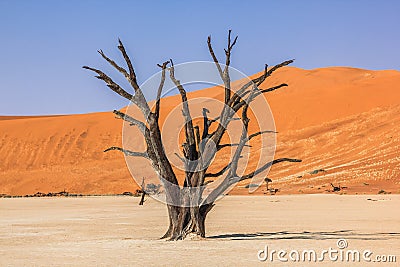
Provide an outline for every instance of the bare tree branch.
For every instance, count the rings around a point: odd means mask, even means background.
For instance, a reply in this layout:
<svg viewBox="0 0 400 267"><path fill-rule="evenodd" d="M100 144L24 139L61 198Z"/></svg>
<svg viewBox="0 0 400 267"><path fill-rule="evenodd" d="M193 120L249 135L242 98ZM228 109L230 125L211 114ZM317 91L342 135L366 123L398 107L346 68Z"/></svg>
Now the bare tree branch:
<svg viewBox="0 0 400 267"><path fill-rule="evenodd" d="M209 126L213 123L220 119L220 116L219 116L215 117L215 118L208 121L208 126Z"/></svg>
<svg viewBox="0 0 400 267"><path fill-rule="evenodd" d="M258 174L267 169L271 166L278 163L283 162L299 162L303 161L299 159L285 158L279 158L267 163L258 169L246 175L242 176L239 180L240 181L242 181L253 177Z"/></svg>
<svg viewBox="0 0 400 267"><path fill-rule="evenodd" d="M265 89L262 89L258 88L259 90L255 93L255 97L261 94L269 92L274 91L283 87L287 87L288 85L285 83L282 84ZM236 101L234 105L233 104L233 108L243 97L247 95L250 91L246 91L242 93Z"/></svg>
<svg viewBox="0 0 400 267"><path fill-rule="evenodd" d="M267 133L272 133L276 134L279 132L268 130L264 130L266 131L260 131L252 134L248 136L248 140L250 140L255 137L262 134Z"/></svg>
<svg viewBox="0 0 400 267"><path fill-rule="evenodd" d="M201 144L200 131L199 126L194 126L195 136L196 141L197 145L197 152L198 150L200 157L198 158L201 158L201 151L202 153Z"/></svg>
<svg viewBox="0 0 400 267"><path fill-rule="evenodd" d="M265 89L259 89L259 92L256 93L256 96L260 94L262 94L268 92L274 91L283 87L287 87L289 85L285 83L284 83L273 87L272 87Z"/></svg>
<svg viewBox="0 0 400 267"><path fill-rule="evenodd" d="M174 67L173 61L171 60L170 59L171 65L169 69L170 73L170 77L173 82L178 89L181 96L182 103L183 107L182 111L185 118L185 128L186 142L188 146L187 155L188 159L192 161L198 158L198 154L196 148L196 144L194 131L192 119L189 107L187 98L186 91L182 85L181 85L180 81L175 78Z"/></svg>
<svg viewBox="0 0 400 267"><path fill-rule="evenodd" d="M222 111L219 118L221 123L220 124L215 131L210 134L210 136L213 136L214 142L221 140L222 135L224 134L227 127L229 123L229 118L233 116L235 112L237 112L241 107L245 105L245 101L239 97L244 93L250 86L256 84L256 85L260 84L276 70L293 62L293 60L289 60L281 63L275 66L268 70L268 65L265 65L265 69L263 74L256 78L250 81L244 85L237 91L234 94L229 100L227 104ZM227 108L231 107L232 109Z"/></svg>
<svg viewBox="0 0 400 267"><path fill-rule="evenodd" d="M106 61L116 69L122 74L125 76L128 81L129 81L130 77L126 70L118 65L116 62L106 56L102 50L101 49L97 51Z"/></svg>
<svg viewBox="0 0 400 267"><path fill-rule="evenodd" d="M213 183L211 182L215 182L213 180L209 180L202 183L204 184L201 185L206 186L208 184Z"/></svg>
<svg viewBox="0 0 400 267"><path fill-rule="evenodd" d="M99 70L91 67L85 66L82 67L85 69L87 69L92 71L98 74L98 76L94 76L97 78L104 81L111 90L112 90L121 96L129 100L130 101L132 101L133 97L133 95L127 92L123 89L108 76L106 74Z"/></svg>
<svg viewBox="0 0 400 267"><path fill-rule="evenodd" d="M194 174L192 177L191 185L194 186L198 186L203 184L205 176L204 175L205 172L204 167L203 151L203 147L201 142L202 140L200 136L200 131L199 126L194 126L195 133L197 145L197 150L199 155L198 160L198 170ZM203 189L198 188L198 200L199 202L201 197L200 192Z"/></svg>
<svg viewBox="0 0 400 267"><path fill-rule="evenodd" d="M268 65L265 65L265 67L264 74L263 74L257 78L253 79L252 81L258 86L262 84L265 80L267 78L274 72L280 68L288 65L294 62L294 59L290 60L288 60L280 63L274 66L270 69L268 71Z"/></svg>
<svg viewBox="0 0 400 267"><path fill-rule="evenodd" d="M227 104L230 99L231 93L231 89L230 87L231 85L229 73L229 69L231 53L232 49L236 43L238 37L237 35L232 43L231 38L231 30L229 30L228 33L228 42L227 47L228 48L224 49L226 58L225 61L225 66L223 71L221 67L221 66L213 50L211 43L211 36L208 36L208 37L207 41L210 54L211 55L219 73L221 78L224 83L225 89L225 104L226 102Z"/></svg>
<svg viewBox="0 0 400 267"><path fill-rule="evenodd" d="M184 163L185 163L185 165L187 160L179 155L178 153L174 153L178 158L179 159Z"/></svg>
<svg viewBox="0 0 400 267"><path fill-rule="evenodd" d="M233 42L231 44L231 34L232 30L229 30L228 33L228 40L227 49L224 49L226 56L226 61L224 71L225 76L228 72L229 67L230 65L230 61L231 53L232 49L236 43L238 38L238 36L235 37Z"/></svg>
<svg viewBox="0 0 400 267"><path fill-rule="evenodd" d="M238 37L237 35L232 43L231 42L231 30L229 30L228 33L228 42L227 49L224 49L226 57L225 67L223 73L225 88L225 103L226 105L229 101L231 97L231 84L229 72L230 60L231 56L231 52L233 47L236 43Z"/></svg>
<svg viewBox="0 0 400 267"><path fill-rule="evenodd" d="M163 65L158 64L158 66L162 69L161 78L159 86L157 93L156 103L155 112L154 111L157 121L159 118L160 106L161 96L165 81L165 73L167 66L169 63L169 61L167 61L162 64Z"/></svg>
<svg viewBox="0 0 400 267"><path fill-rule="evenodd" d="M276 65L270 69L268 71L268 65L266 64L264 69L264 73L258 77L254 79L253 79L244 85L238 90L236 92L232 98L231 99L228 105L233 106L232 104L235 103L242 93L254 83L258 86L262 84L265 80L268 77L275 71L280 68L288 65L294 62L294 60L288 60Z"/></svg>
<svg viewBox="0 0 400 267"><path fill-rule="evenodd" d="M232 164L228 176L232 177L236 177L237 176L236 171L237 173L238 164L240 157L244 147L248 140L248 125L250 120L247 115L247 113L249 105L248 103L250 103L254 95L254 93L257 88L254 84L250 94L247 99L247 103L244 106L241 117L243 125L242 127L242 131L238 147L237 148L232 159Z"/></svg>
<svg viewBox="0 0 400 267"><path fill-rule="evenodd" d="M220 184L209 194L207 198L202 201L202 205L208 203L214 203L215 200L226 190L231 186L236 183L253 177L264 170L275 164L286 161L291 162L301 162L301 160L297 159L284 158L280 158L269 162L259 169L247 175L241 177L235 176L230 176L226 177L224 181Z"/></svg>
<svg viewBox="0 0 400 267"><path fill-rule="evenodd" d="M147 135L149 130L144 123L124 113L117 110L114 110L113 113L116 114L117 117L122 119L130 123L133 125L137 126L141 132L145 135Z"/></svg>
<svg viewBox="0 0 400 267"><path fill-rule="evenodd" d="M106 152L114 150L120 151L124 153L125 155L130 156L139 157L143 157L147 159L150 159L147 153L143 152L135 152L118 147L114 147L114 146L109 148L103 151Z"/></svg>
<svg viewBox="0 0 400 267"><path fill-rule="evenodd" d="M201 140L203 140L208 137L208 133L210 124L210 120L208 118L207 113L209 113L209 111L208 109L203 107L202 113L203 117L203 130Z"/></svg>
<svg viewBox="0 0 400 267"><path fill-rule="evenodd" d="M107 75L103 72L97 69L91 67L85 66L82 68L87 69L92 71L98 74L98 76L94 76L97 78L104 81L108 87L119 95L127 99L133 103L140 108L145 116L146 117L149 111L149 109L148 105L143 96L144 95L137 94L134 96L126 91L121 86L116 83Z"/></svg>
<svg viewBox="0 0 400 267"><path fill-rule="evenodd" d="M252 101L258 96L264 93L270 92L278 89L284 87L289 86L286 84L281 84L279 85L265 89L260 90L260 89L257 90L254 97L251 101ZM232 109L236 111L240 109L245 103L245 101L241 98L237 98L232 108ZM244 96L247 95L249 92L250 91L247 91L241 94Z"/></svg>
<svg viewBox="0 0 400 267"><path fill-rule="evenodd" d="M205 177L207 178L208 177L218 177L224 174L226 171L227 170L231 167L232 162L231 162L225 166L219 171L215 173L205 173Z"/></svg>
<svg viewBox="0 0 400 267"><path fill-rule="evenodd" d="M147 119L149 114L150 114L150 109L141 89L140 88L137 82L137 79L134 68L130 59L127 53L126 52L125 48L120 39L118 41L119 43L118 48L121 52L128 67L129 71L129 77L128 77L124 74L125 76L128 80L130 84L134 89L135 93L135 102L134 102L141 110L145 118Z"/></svg>
<svg viewBox="0 0 400 267"><path fill-rule="evenodd" d="M129 71L129 80L131 84L135 91L135 92L141 89L137 83L137 80L135 72L131 61L127 53L126 52L125 48L120 39L118 39L119 44L118 47L118 48L121 52L127 64Z"/></svg>
<svg viewBox="0 0 400 267"><path fill-rule="evenodd" d="M223 72L218 60L213 50L211 42L211 36L212 35L208 36L207 42L210 54L211 55L216 66L221 78L222 78L223 81Z"/></svg>
<svg viewBox="0 0 400 267"><path fill-rule="evenodd" d="M233 96L228 103L228 106L233 106L233 103L237 102L241 97L240 97L248 88L254 84L256 84L257 85L260 80L264 77L266 77L267 70L268 66L266 63L265 66L264 73L260 76L254 79L253 79L245 84L238 90L235 92ZM251 91L250 89L249 93Z"/></svg>
<svg viewBox="0 0 400 267"><path fill-rule="evenodd" d="M226 144L222 144L221 146L221 144L217 146L217 151L218 151L224 148L229 147L239 146L239 143L228 143ZM252 147L249 145L243 145L247 147Z"/></svg>

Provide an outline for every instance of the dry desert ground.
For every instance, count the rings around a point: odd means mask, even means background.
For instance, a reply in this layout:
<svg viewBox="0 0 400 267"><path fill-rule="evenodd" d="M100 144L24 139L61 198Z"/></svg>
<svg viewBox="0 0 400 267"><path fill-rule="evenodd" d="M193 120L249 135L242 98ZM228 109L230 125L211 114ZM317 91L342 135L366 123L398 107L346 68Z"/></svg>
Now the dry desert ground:
<svg viewBox="0 0 400 267"><path fill-rule="evenodd" d="M249 196L246 186L250 181L241 182L210 213L207 220L207 239L169 242L158 239L167 229L167 210L163 204L151 199L147 200L144 206L138 206L139 198L116 196L69 198L0 198L0 266L265 266L305 266L310 262L281 262L277 258L260 261L257 254L268 248L268 256L273 250L285 252L311 250L318 252L338 249L337 240L349 245L340 252L371 250L371 261L377 256L396 256L397 263L359 262L358 266L396 266L400 260L400 134L400 72L393 70L375 71L343 67L333 67L308 70L285 66L260 87L267 88L285 82L290 86L269 93L266 97L273 114L273 124L278 134L270 138L276 141L275 158L285 157L302 159L302 163L273 165L268 177L273 181L270 186L279 190L278 195L264 195L265 185ZM58 116L0 116L0 195L8 197L51 192L67 192L75 194L120 194L127 191L132 192L139 188L132 178L122 153L102 151L111 146L120 146L122 142L122 120L116 120L111 112ZM166 151L174 157L175 142L183 139L175 134L181 130L167 121L170 112L180 103L179 95L162 98L160 119ZM219 86L188 93L188 99L201 100L191 105L193 112L208 108L215 117L219 111L214 101L223 99L223 91ZM260 140L255 138L249 149L251 155L248 168L255 169L256 157L262 147ZM133 165L140 173L139 180L155 175L148 163L138 162ZM223 153L212 162L210 172L220 170L230 159ZM128 135L133 140L128 148L140 151L144 141L133 132ZM317 263L327 266L347 266L355 264L339 260L333 261L326 257L324 261ZM338 195L332 193L331 183L342 188ZM250 124L249 133L260 130ZM185 177L175 168L178 177Z"/></svg>
<svg viewBox="0 0 400 267"><path fill-rule="evenodd" d="M163 204L151 199L147 199L144 206L138 206L138 198L132 197L37 198L0 199L0 266L273 266L296 266L315 265L332 266L398 266L400 258L400 195L340 195L316 194L312 195L256 196L227 196L219 201L208 217L207 224L207 238L203 240L189 240L170 242L158 239L167 228L167 211ZM371 259L379 255L395 255L398 263L359 262L332 261L326 258L323 262L281 262L275 258L272 262L268 259L264 262L258 260L258 252L268 246L269 251L274 250L298 250L301 254L304 250L313 249L318 253L325 249L338 249L337 239L345 239L348 246L342 251L357 250L361 253L368 249L372 252Z"/></svg>

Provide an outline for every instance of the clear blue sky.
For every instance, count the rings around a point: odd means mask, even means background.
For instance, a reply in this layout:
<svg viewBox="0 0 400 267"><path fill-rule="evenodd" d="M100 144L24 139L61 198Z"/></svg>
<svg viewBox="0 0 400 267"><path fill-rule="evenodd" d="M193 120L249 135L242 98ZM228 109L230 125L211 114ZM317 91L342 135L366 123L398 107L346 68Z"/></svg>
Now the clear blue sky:
<svg viewBox="0 0 400 267"><path fill-rule="evenodd" d="M380 0L345 0L241 1L59 1L30 1L0 0L0 78L0 115L57 114L79 113L112 110L128 103L109 90L89 72L80 67L86 65L108 69L96 51L101 48L110 56L120 59L116 46L118 36L122 39L135 64L140 83L144 81L160 69L155 65L172 57L176 63L199 60L210 60L205 40L210 33L213 37L215 49L222 58L227 30L231 29L240 36L234 52L232 66L249 75L262 70L264 63L275 64L287 59L296 58L295 66L307 69L330 66L349 66L376 70L385 69L400 69L400 1Z"/></svg>

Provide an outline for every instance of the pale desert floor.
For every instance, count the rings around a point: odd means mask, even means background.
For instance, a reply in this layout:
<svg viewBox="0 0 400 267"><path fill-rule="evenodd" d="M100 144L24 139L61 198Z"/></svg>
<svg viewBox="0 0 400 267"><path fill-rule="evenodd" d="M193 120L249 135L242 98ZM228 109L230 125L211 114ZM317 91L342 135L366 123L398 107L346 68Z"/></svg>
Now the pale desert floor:
<svg viewBox="0 0 400 267"><path fill-rule="evenodd" d="M157 240L167 228L166 209L164 205L153 200L147 200L144 206L138 206L139 198L129 197L42 198L0 199L0 266L154 266L247 266L252 265L271 266L271 261L259 262L256 253L267 245L269 249L299 250L312 249L319 251L330 248L337 249L336 241L340 238L346 238L349 249L362 251L369 248L375 255L397 255L397 263L358 263L357 266L398 266L400 259L400 195L373 195L369 196L331 195L295 195L293 196L229 196L219 201L209 216L207 222L207 239L172 242ZM332 262L326 258L324 266L349 266L349 263ZM287 262L285 266L305 266L305 262L297 263ZM273 264L281 265L276 259Z"/></svg>

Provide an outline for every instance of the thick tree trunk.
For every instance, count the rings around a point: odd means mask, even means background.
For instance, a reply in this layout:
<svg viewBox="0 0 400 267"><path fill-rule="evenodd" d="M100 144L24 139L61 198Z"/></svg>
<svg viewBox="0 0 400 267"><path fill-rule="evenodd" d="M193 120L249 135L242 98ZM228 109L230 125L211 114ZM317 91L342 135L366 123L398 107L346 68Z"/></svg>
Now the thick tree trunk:
<svg viewBox="0 0 400 267"><path fill-rule="evenodd" d="M196 236L201 238L205 238L205 223L206 217L208 213L212 208L214 204L206 204L206 205L190 207L180 207L172 206L168 205L169 223L169 227L167 231L160 239L177 240L181 240L186 238L190 236Z"/></svg>

